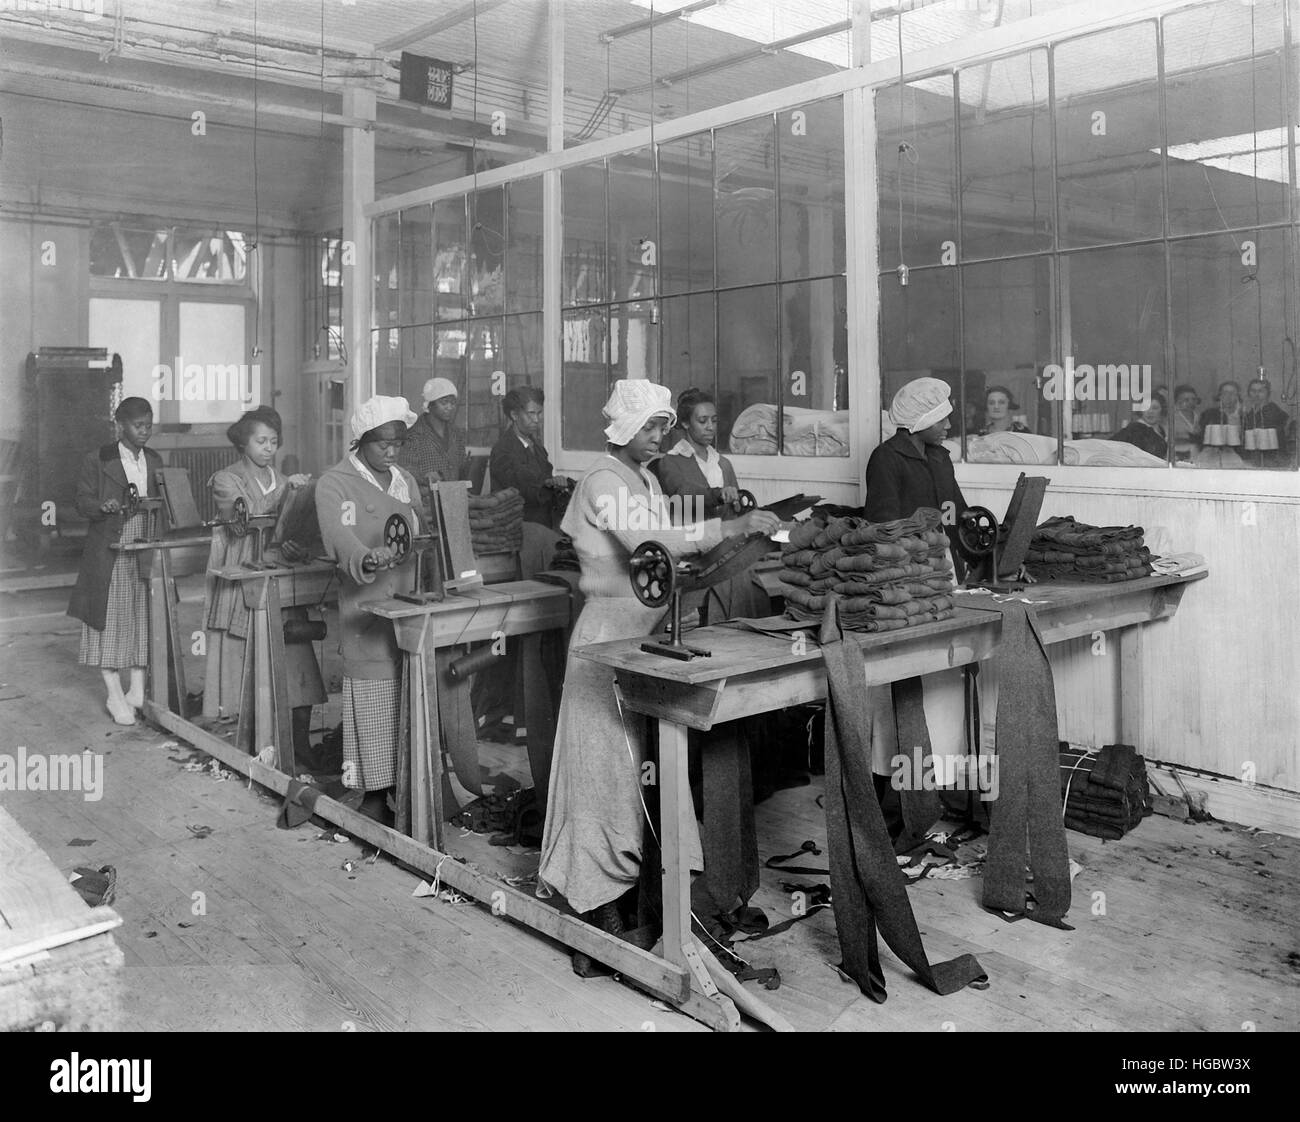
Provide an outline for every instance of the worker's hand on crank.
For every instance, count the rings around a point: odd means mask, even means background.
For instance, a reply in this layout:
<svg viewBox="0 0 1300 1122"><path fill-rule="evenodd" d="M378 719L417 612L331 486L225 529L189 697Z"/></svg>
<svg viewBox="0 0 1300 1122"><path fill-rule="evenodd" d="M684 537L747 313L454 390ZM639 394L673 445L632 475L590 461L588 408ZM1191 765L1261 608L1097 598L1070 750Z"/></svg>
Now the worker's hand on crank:
<svg viewBox="0 0 1300 1122"><path fill-rule="evenodd" d="M288 482L292 488L300 488L309 484L312 478L310 474L302 473L299 473L288 476Z"/></svg>
<svg viewBox="0 0 1300 1122"><path fill-rule="evenodd" d="M755 508L728 525L736 525L738 533L747 534L761 533L765 536L770 537L781 529L782 524L777 515L770 511Z"/></svg>
<svg viewBox="0 0 1300 1122"><path fill-rule="evenodd" d="M739 509L739 491L737 487L731 486L724 486L720 491L720 502L731 506L738 511Z"/></svg>
<svg viewBox="0 0 1300 1122"><path fill-rule="evenodd" d="M362 569L368 572L373 572L381 568L390 567L394 562L396 555L394 550L384 547L370 550L362 560Z"/></svg>
<svg viewBox="0 0 1300 1122"><path fill-rule="evenodd" d="M115 514L120 512L122 508L118 500L114 499L110 499L101 504L100 508L101 512L107 515Z"/></svg>

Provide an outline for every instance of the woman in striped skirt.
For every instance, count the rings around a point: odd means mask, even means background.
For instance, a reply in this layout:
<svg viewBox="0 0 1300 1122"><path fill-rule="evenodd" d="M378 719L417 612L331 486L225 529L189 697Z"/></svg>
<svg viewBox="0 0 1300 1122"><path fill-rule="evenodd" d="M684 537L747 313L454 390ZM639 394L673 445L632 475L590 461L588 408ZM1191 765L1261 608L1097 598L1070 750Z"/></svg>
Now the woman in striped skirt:
<svg viewBox="0 0 1300 1122"><path fill-rule="evenodd" d="M385 523L392 514L401 514L414 535L423 532L417 512L421 504L417 481L395 462L409 426L417 420L404 398L377 396L364 403L350 420L354 439L349 455L321 476L314 494L324 550L340 569L339 626L343 670L344 716L343 720L344 786L363 793L360 810L377 819L392 821L386 795L396 782L401 657L391 622L366 612L362 602L390 597L410 585L410 571L391 566L396 554L383 543Z"/></svg>
<svg viewBox="0 0 1300 1122"><path fill-rule="evenodd" d="M115 410L119 439L85 456L76 487L76 510L91 523L67 614L82 622L78 662L100 668L107 691L107 710L117 724L134 725L134 711L143 706L145 669L148 662L148 599L145 581L140 577L137 554L115 550L113 545L138 541L144 534L146 514L140 512L128 517L129 488L134 485L138 495L158 497L157 472L162 466L161 456L145 447L152 434L153 414L148 400L129 396ZM119 671L129 669L130 688L124 693Z"/></svg>

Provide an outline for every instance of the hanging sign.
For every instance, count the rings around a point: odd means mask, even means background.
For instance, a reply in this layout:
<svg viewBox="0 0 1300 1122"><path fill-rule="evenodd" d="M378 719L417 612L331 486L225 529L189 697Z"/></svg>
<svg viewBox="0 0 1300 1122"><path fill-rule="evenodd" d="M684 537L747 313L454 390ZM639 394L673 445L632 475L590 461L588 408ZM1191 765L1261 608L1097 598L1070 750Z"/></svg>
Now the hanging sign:
<svg viewBox="0 0 1300 1122"><path fill-rule="evenodd" d="M400 62L400 99L440 109L450 110L452 105L453 77L453 63L402 52Z"/></svg>

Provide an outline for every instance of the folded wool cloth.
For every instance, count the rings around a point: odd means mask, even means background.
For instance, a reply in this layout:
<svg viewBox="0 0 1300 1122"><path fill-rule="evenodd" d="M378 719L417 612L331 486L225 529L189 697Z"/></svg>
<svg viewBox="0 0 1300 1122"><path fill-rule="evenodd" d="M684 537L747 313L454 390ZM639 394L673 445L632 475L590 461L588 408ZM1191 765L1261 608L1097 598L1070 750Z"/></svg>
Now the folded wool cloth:
<svg viewBox="0 0 1300 1122"><path fill-rule="evenodd" d="M1144 815L1145 802L1141 794L1135 790L1131 798L1121 798L1116 801L1091 799L1071 791L1065 805L1066 814L1074 816L1126 822L1134 826Z"/></svg>
<svg viewBox="0 0 1300 1122"><path fill-rule="evenodd" d="M859 599L878 604L891 605L904 604L913 598L909 588L892 585L874 585L859 581L839 581L833 589L845 599Z"/></svg>
<svg viewBox="0 0 1300 1122"><path fill-rule="evenodd" d="M1100 748L1088 777L1089 784L1123 791L1136 775L1146 775L1145 760L1137 752L1135 746L1127 744L1108 744Z"/></svg>
<svg viewBox="0 0 1300 1122"><path fill-rule="evenodd" d="M839 617L843 627L849 630L861 632L879 632L905 629L911 625L911 621L907 618L899 619L886 619L876 618L853 612L844 612Z"/></svg>
<svg viewBox="0 0 1300 1122"><path fill-rule="evenodd" d="M807 568L821 554L817 551L809 548L801 549L782 549L782 563L791 568Z"/></svg>
<svg viewBox="0 0 1300 1122"><path fill-rule="evenodd" d="M808 566L809 572L814 576L824 575L828 572L833 571L838 560L845 556L845 551L839 546L829 548L822 552L817 552Z"/></svg>
<svg viewBox="0 0 1300 1122"><path fill-rule="evenodd" d="M783 584L805 587L809 584L812 578L806 571L800 569L784 568L778 572L778 578Z"/></svg>
<svg viewBox="0 0 1300 1122"><path fill-rule="evenodd" d="M811 518L798 523L790 532L788 546L793 551L809 549L824 527L820 521Z"/></svg>
<svg viewBox="0 0 1300 1122"><path fill-rule="evenodd" d="M929 565L907 560L876 565L873 558L867 555L851 555L836 559L835 568L842 573L850 573L855 575L846 579L863 579L875 584L910 577L923 577L931 575L933 571Z"/></svg>
<svg viewBox="0 0 1300 1122"><path fill-rule="evenodd" d="M904 561L910 556L909 551L902 541L896 542L873 542L857 545L853 544L847 540L843 539L839 542L841 555L849 551L853 556L868 557L877 559L881 562Z"/></svg>
<svg viewBox="0 0 1300 1122"><path fill-rule="evenodd" d="M468 509L473 510L494 509L517 501L522 506L522 497L516 488L511 487L486 495L470 495L468 501Z"/></svg>
<svg viewBox="0 0 1300 1122"><path fill-rule="evenodd" d="M1107 840L1121 840L1128 831L1123 825L1098 820L1094 818L1073 816L1067 812L1063 820L1065 827L1087 835Z"/></svg>

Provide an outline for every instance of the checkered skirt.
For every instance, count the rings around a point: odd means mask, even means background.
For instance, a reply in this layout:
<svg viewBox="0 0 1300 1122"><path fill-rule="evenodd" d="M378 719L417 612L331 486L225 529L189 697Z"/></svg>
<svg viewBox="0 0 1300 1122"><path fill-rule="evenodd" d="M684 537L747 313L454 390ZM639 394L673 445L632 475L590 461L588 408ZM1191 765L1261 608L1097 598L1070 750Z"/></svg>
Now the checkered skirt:
<svg viewBox="0 0 1300 1122"><path fill-rule="evenodd" d="M82 622L78 663L110 669L148 666L149 653L148 602L147 584L139 575L138 554L122 552L116 556L110 579L104 631L99 631ZM145 515L142 511L125 524L121 540L125 543L140 540L145 530Z"/></svg>
<svg viewBox="0 0 1300 1122"><path fill-rule="evenodd" d="M400 715L400 681L345 678L343 682L343 754L344 760L343 783L347 787L371 791L393 787L396 782L397 749Z"/></svg>

